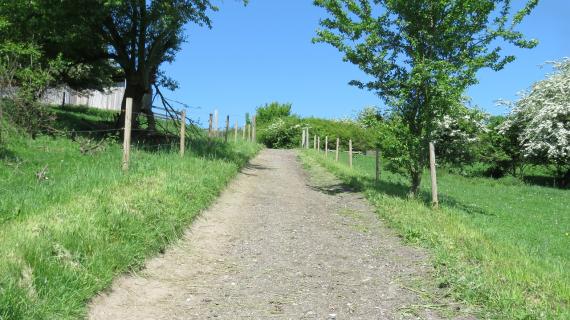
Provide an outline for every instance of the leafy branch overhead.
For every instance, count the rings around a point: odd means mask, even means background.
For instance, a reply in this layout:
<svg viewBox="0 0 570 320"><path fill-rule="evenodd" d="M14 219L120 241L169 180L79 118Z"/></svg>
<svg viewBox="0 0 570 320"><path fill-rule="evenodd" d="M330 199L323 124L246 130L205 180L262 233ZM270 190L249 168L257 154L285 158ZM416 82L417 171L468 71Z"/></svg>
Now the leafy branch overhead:
<svg viewBox="0 0 570 320"><path fill-rule="evenodd" d="M313 42L322 42L330 44L345 54L344 59L359 66L361 70L376 79L362 82L355 79L352 84L375 91L389 102L402 95L402 84L409 83L408 88L422 80L432 80L432 86L447 84L449 88L462 89L477 82L475 72L485 66L499 71L516 57L512 55L502 55L502 48L498 45L492 46L493 41L500 39L522 48L533 48L538 44L537 40L526 40L521 32L515 30L516 25L537 5L538 0L532 0L509 20L510 1L481 0L449 1L377 1L333 0L316 0L315 4L326 9L331 16L320 21L323 29L318 30ZM490 18L498 14L495 19Z"/></svg>

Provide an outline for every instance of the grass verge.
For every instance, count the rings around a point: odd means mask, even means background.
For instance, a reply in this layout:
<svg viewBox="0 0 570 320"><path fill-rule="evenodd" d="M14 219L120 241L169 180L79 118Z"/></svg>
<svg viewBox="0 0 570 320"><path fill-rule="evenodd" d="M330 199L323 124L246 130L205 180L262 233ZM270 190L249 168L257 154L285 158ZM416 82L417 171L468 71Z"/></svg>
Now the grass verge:
<svg viewBox="0 0 570 320"><path fill-rule="evenodd" d="M244 142L225 144L214 142L195 141L184 158L179 156L176 145L150 149L142 147L132 149L130 171L126 173L121 172L121 149L118 143L104 139L94 152L82 153L79 141L61 137L40 137L34 140L12 134L0 151L0 284L0 319L74 319L84 317L86 303L97 293L110 285L115 276L142 266L146 258L163 250L167 245L181 236L184 230L198 213L208 207L247 160L257 153L259 146Z"/></svg>
<svg viewBox="0 0 570 320"><path fill-rule="evenodd" d="M431 250L439 288L448 288L453 298L467 302L480 310L479 317L494 319L570 319L570 232L570 191L527 185L516 181L479 178L467 178L442 172L438 178L442 208L434 210L429 207L429 179L426 173L423 180L421 198L412 200L406 197L408 184L404 177L390 172L382 172L380 184L374 184L374 158L362 156L354 158L354 169L348 168L346 154L337 162L311 150L302 150L300 155L304 162L321 165L352 187L362 191L377 209L379 215L408 242L425 246Z"/></svg>

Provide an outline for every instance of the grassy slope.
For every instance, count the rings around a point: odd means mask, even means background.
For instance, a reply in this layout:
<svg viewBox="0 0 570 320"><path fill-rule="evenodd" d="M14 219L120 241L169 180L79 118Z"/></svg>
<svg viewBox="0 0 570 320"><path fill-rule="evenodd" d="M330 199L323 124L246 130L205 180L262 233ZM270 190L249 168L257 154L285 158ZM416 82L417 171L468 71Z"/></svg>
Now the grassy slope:
<svg viewBox="0 0 570 320"><path fill-rule="evenodd" d="M109 285L116 275L142 265L145 258L164 249L168 243L180 237L184 229L198 213L210 204L243 164L259 150L256 145L240 142L227 146L216 144L207 150L201 149L202 143L190 147L193 153L181 158L177 152L177 147L160 151L132 150L131 170L126 175L120 170L121 152L119 144L107 143L105 149L93 155L81 155L78 143L66 138L41 137L35 140L12 137L0 155L0 281L0 319L69 319L84 316L86 302L95 294ZM87 123L102 119L95 114L83 115L74 112L66 117L79 117ZM46 166L48 179L39 182L34 174Z"/></svg>
<svg viewBox="0 0 570 320"><path fill-rule="evenodd" d="M440 287L449 287L454 296L479 306L483 318L504 319L570 319L570 201L570 191L527 185L508 180L496 180L480 178L466 178L441 172L438 183L442 208L436 211L429 208L429 176L424 175L422 187L422 200L410 200L406 198L407 182L402 176L388 172L382 172L382 181L376 188L373 183L374 171L374 159L370 157L355 157L353 171L346 166L346 154L338 164L311 151L304 151L300 153L304 160L320 163L347 183L361 189L378 209L379 214L408 241L424 245L432 250Z"/></svg>

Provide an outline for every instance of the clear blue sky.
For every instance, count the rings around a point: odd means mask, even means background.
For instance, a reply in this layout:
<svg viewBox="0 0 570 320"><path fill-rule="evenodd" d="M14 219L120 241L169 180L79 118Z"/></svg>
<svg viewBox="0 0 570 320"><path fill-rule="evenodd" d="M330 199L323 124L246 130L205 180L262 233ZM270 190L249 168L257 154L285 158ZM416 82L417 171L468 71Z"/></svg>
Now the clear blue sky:
<svg viewBox="0 0 570 320"><path fill-rule="evenodd" d="M218 108L221 118L228 114L242 124L245 112L253 112L256 107L271 101L289 102L293 103L293 112L303 116L315 116L327 118L350 117L365 106L374 105L382 106L380 99L373 93L347 85L351 79L365 79L365 75L354 65L342 61L340 53L329 45L311 43L320 18L325 16L324 10L313 6L311 0L251 0L247 8L237 1L227 0L219 3L220 11L210 14L214 24L212 29L187 26L188 39L173 64L164 66L165 71L180 83L180 90L165 93L170 97L201 109L190 109L190 115L205 124L211 111ZM517 60L498 73L486 69L478 74L480 83L467 91L474 103L493 114L505 113L504 108L495 106L496 99L515 99L517 92L530 86L533 82L542 78L551 69L539 67L546 61L570 55L570 0L542 0L535 11L519 28L529 37L541 41L537 48L530 50L504 48L517 55Z"/></svg>

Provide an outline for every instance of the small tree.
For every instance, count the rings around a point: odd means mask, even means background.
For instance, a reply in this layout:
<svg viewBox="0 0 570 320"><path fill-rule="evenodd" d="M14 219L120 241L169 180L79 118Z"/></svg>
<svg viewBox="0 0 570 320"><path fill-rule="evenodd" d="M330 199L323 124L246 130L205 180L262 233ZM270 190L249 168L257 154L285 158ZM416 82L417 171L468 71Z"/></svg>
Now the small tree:
<svg viewBox="0 0 570 320"><path fill-rule="evenodd" d="M383 119L381 112L377 107L372 106L368 106L361 110L357 115L357 122L361 124L364 128L371 129L378 125Z"/></svg>
<svg viewBox="0 0 570 320"><path fill-rule="evenodd" d="M34 137L41 132L51 129L51 123L55 118L47 106L38 103L38 99L53 81L62 68L63 62L59 59L52 60L46 65L42 65L41 60L42 55L36 46L29 44L23 44L8 42L0 43L0 125L2 125L4 108L3 103L9 106L9 119Z"/></svg>
<svg viewBox="0 0 570 320"><path fill-rule="evenodd" d="M506 116L491 116L488 120L486 128L481 135L478 145L478 159L490 166L485 173L495 178L499 178L509 173L514 176L522 177L526 162L519 144L519 138L522 128L519 124L505 128Z"/></svg>
<svg viewBox="0 0 570 320"><path fill-rule="evenodd" d="M261 126L268 123L277 118L287 117L291 115L291 111L292 105L291 103L286 103L282 104L277 102L273 102L257 108L256 113L256 119L257 125Z"/></svg>
<svg viewBox="0 0 570 320"><path fill-rule="evenodd" d="M570 59L568 58L553 63L555 71L545 79L537 82L515 102L511 114L503 127L503 133L521 126L518 138L525 158L542 163L546 162L554 164L557 169L556 177L560 179L560 185L566 185L570 180Z"/></svg>
<svg viewBox="0 0 570 320"><path fill-rule="evenodd" d="M327 10L330 16L320 22L323 29L317 31L317 36L313 41L331 44L344 54L344 59L356 65L373 79L367 82L351 81L352 85L374 91L401 117L406 130L401 136L409 161L408 171L411 181L410 194L417 195L422 172L427 162L427 146L433 135L437 122L450 112L450 108L459 103L464 92L468 86L475 84L477 71L486 67L499 70L515 59L513 55L501 56L501 46L492 46L499 38L520 48L533 48L538 42L534 40L526 41L522 34L514 29L532 10L539 0L529 0L524 8L512 15L511 0L452 0L436 1L414 0L315 0L314 4Z"/></svg>

